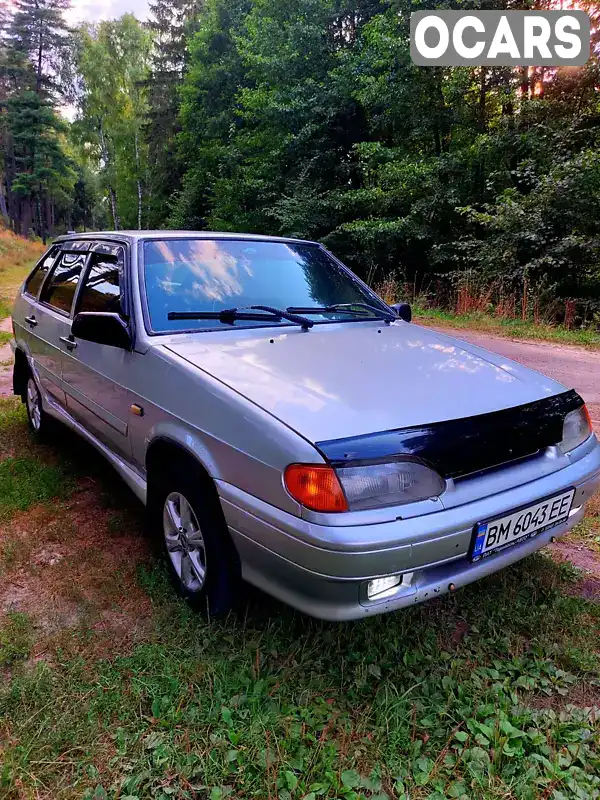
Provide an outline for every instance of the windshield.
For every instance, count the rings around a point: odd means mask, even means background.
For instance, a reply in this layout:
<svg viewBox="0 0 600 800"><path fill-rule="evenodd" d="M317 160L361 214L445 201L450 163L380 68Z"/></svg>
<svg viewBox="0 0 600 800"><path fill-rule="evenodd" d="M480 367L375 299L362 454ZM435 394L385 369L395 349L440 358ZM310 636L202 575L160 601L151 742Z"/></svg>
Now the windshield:
<svg viewBox="0 0 600 800"><path fill-rule="evenodd" d="M348 310L327 311L326 307L338 304L369 304L389 313L389 309L369 293L317 245L245 240L167 239L145 241L144 246L144 280L151 327L154 332L171 332L194 329L232 327L215 319L169 320L168 315L173 312L214 312L234 308L241 309L257 305L274 307L284 310L289 307L303 307L302 313L315 322L347 321L361 319ZM274 322L267 317L266 321L238 321L235 326L270 324L291 325L289 321ZM377 315L366 310L361 318L368 319ZM320 310L312 314L305 309L313 307Z"/></svg>

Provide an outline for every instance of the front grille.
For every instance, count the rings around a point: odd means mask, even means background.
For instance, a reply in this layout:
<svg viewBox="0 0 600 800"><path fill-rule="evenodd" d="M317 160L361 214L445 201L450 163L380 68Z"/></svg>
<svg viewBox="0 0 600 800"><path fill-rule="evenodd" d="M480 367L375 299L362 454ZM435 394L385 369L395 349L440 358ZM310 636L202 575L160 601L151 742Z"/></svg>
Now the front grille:
<svg viewBox="0 0 600 800"><path fill-rule="evenodd" d="M562 440L563 422L566 414L582 406L584 400L573 390L528 404L481 415L435 423L429 425L385 431L361 436L315 443L324 456L333 466L347 466L397 457L412 456L432 466L442 477L455 478L479 472L534 455L549 446L557 444Z"/></svg>

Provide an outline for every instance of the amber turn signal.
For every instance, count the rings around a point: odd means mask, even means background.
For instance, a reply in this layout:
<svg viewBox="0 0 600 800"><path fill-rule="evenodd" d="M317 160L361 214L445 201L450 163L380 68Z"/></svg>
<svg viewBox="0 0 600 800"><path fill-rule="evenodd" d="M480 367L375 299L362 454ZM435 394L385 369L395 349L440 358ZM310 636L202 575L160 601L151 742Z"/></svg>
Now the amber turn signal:
<svg viewBox="0 0 600 800"><path fill-rule="evenodd" d="M327 465L292 464L286 468L284 476L285 486L293 498L306 507L312 510L322 512L343 512L348 510L347 501L337 476L333 468Z"/></svg>

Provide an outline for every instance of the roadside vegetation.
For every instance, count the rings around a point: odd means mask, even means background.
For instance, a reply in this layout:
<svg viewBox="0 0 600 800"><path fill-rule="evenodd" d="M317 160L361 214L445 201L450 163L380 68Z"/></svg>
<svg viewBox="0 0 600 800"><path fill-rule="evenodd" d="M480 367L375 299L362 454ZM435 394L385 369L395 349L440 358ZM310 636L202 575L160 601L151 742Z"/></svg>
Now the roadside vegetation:
<svg viewBox="0 0 600 800"><path fill-rule="evenodd" d="M64 431L59 447L35 445L27 432L23 407L13 398L0 401L0 796L6 800L87 798L93 800L258 798L262 800L371 800L589 798L600 797L600 584L543 553L456 594L400 613L349 624L322 623L305 617L253 590L241 611L221 621L194 615L171 592L164 572L142 532L143 509L105 463L84 444ZM580 534L590 537L599 510L596 502Z"/></svg>
<svg viewBox="0 0 600 800"><path fill-rule="evenodd" d="M561 325L537 323L531 320L505 319L483 312L477 312L466 314L458 314L452 311L424 307L416 303L413 307L414 321L420 324L431 325L456 329L476 330L507 338L528 339L553 342L560 344L577 345L592 349L600 348L600 333L590 328L568 329Z"/></svg>
<svg viewBox="0 0 600 800"><path fill-rule="evenodd" d="M41 242L26 239L0 227L0 320L9 316L11 311L13 299L19 286L33 265L41 256L45 249ZM0 345L6 343L0 337Z"/></svg>
<svg viewBox="0 0 600 800"><path fill-rule="evenodd" d="M522 302L518 314L514 295L494 305L491 301L493 291L480 285L475 287L464 284L450 296L441 301L433 291L415 294L414 287L397 282L392 275L374 287L378 294L388 303L411 301L414 321L421 324L458 329L477 330L508 338L540 340L581 346L592 349L600 347L600 332L592 326L587 325L573 326L552 322L540 314L538 300L535 296L526 302Z"/></svg>

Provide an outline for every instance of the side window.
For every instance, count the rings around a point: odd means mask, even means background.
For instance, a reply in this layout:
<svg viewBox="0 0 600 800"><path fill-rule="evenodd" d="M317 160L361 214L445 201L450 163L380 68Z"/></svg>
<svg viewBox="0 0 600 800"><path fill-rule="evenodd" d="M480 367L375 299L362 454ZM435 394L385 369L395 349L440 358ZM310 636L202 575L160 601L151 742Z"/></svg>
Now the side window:
<svg viewBox="0 0 600 800"><path fill-rule="evenodd" d="M37 297L40 288L46 276L53 265L59 252L58 248L54 247L47 252L26 281L24 291L28 294Z"/></svg>
<svg viewBox="0 0 600 800"><path fill-rule="evenodd" d="M87 312L106 312L122 314L123 312L121 301L122 275L124 263L124 255L122 251L117 255L110 255L99 253L93 253L90 269L80 296L78 311Z"/></svg>
<svg viewBox="0 0 600 800"><path fill-rule="evenodd" d="M87 258L87 253L72 253L64 252L55 267L49 283L46 287L40 299L51 306L65 312L70 312L75 292L84 266Z"/></svg>

